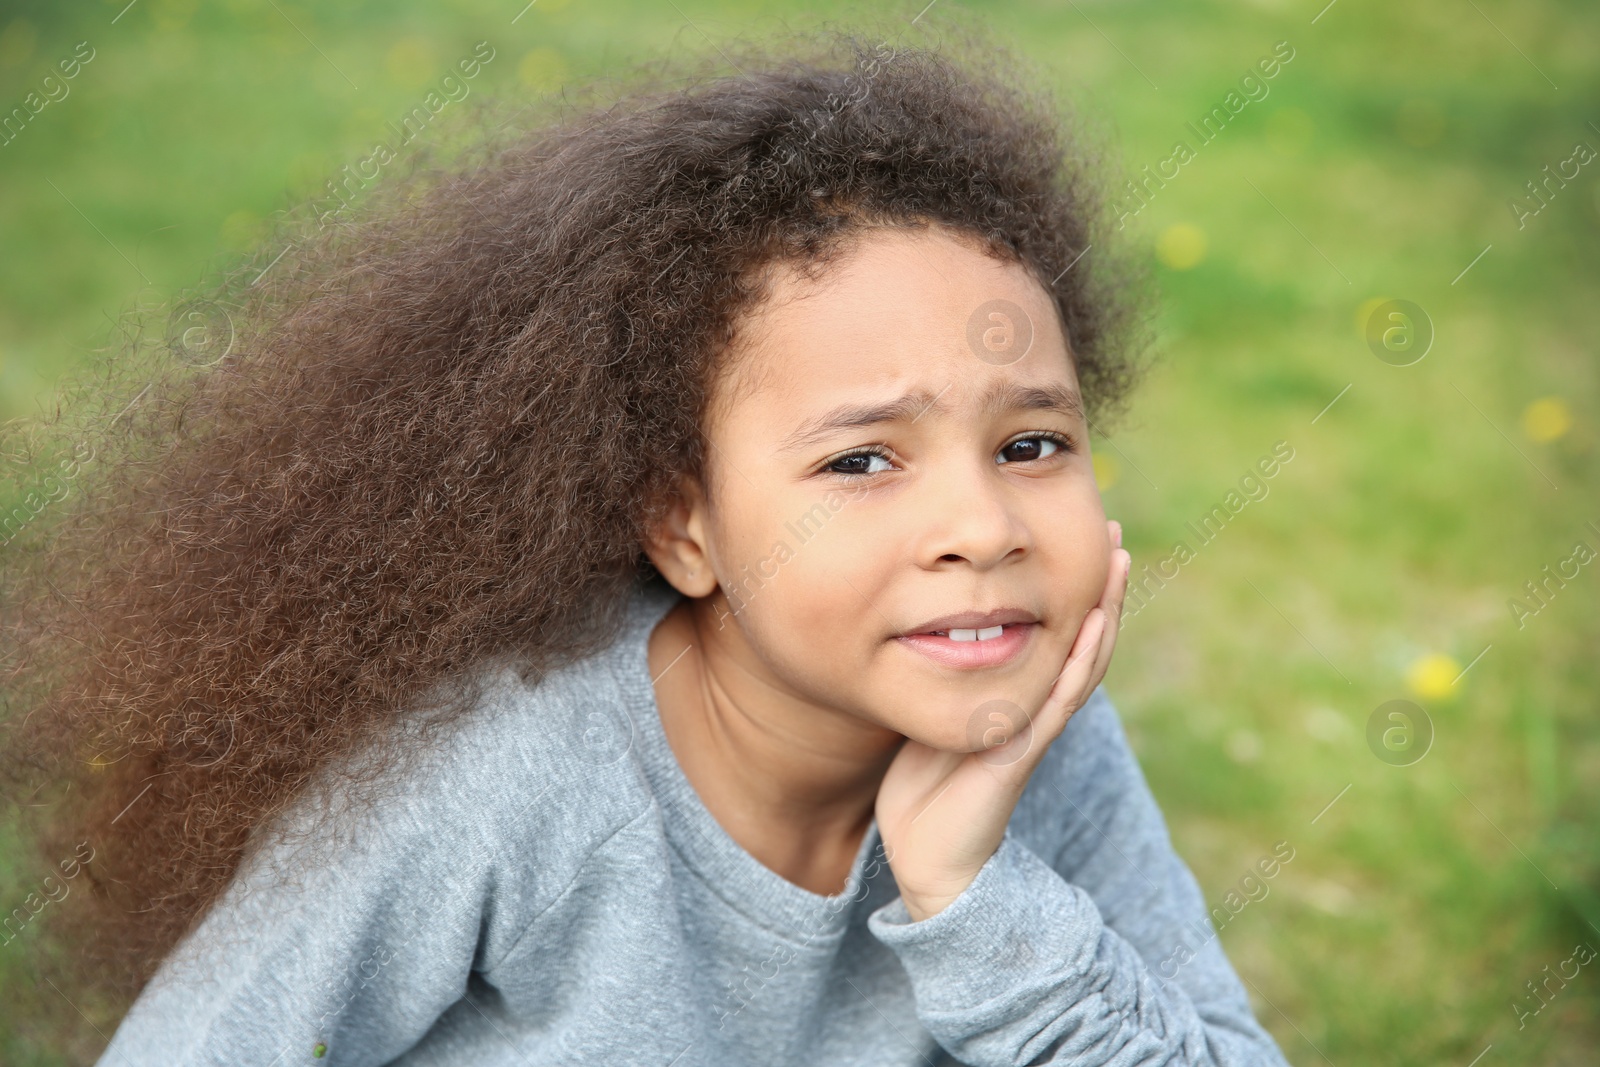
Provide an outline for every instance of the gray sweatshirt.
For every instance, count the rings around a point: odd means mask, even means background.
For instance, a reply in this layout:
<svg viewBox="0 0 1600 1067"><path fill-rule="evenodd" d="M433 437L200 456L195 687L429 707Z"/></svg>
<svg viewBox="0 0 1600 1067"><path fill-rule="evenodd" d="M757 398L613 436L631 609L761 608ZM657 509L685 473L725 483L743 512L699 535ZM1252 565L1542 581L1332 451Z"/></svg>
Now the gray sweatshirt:
<svg viewBox="0 0 1600 1067"><path fill-rule="evenodd" d="M1074 716L1033 774L998 849L958 899L921 923L908 920L873 823L842 894L821 897L768 870L721 829L680 769L661 726L646 657L647 635L679 595L658 581L637 587L622 636L606 649L525 686L508 666L486 667L484 699L388 783L385 802L336 814L320 837L273 839L250 854L217 904L174 950L131 1008L99 1062L107 1067L219 1065L610 1065L860 1067L1167 1064L1284 1065L1220 947L1196 881L1172 847L1162 818L1103 690ZM308 790L281 826L340 796Z"/></svg>

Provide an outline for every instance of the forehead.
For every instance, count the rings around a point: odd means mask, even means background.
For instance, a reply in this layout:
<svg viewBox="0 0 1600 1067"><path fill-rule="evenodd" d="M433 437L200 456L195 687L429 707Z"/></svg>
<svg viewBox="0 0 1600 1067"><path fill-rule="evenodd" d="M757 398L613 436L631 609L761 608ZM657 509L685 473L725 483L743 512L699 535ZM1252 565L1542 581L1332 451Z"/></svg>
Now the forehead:
<svg viewBox="0 0 1600 1067"><path fill-rule="evenodd" d="M740 323L712 410L712 421L783 418L787 422L818 406L918 388L977 395L1001 383L1077 385L1069 351L1053 301L1025 266L988 255L975 238L934 227L926 230L882 227L861 232L818 278L807 279L792 267L777 265L769 278L766 299Z"/></svg>

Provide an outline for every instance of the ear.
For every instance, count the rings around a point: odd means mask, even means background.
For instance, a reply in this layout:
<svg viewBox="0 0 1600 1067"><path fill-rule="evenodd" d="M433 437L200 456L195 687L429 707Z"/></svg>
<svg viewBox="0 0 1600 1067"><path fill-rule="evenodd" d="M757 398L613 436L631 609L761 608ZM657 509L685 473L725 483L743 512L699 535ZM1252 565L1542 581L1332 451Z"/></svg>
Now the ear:
<svg viewBox="0 0 1600 1067"><path fill-rule="evenodd" d="M667 581L683 595L693 598L708 596L719 586L710 562L709 517L705 494L697 478L685 475L680 478L663 515L646 534L643 546L645 553Z"/></svg>

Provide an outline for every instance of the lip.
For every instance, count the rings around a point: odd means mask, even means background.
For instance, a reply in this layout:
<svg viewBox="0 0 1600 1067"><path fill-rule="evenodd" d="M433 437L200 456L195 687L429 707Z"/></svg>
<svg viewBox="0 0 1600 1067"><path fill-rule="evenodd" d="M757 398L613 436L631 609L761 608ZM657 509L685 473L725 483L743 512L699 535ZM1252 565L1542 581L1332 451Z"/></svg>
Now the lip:
<svg viewBox="0 0 1600 1067"><path fill-rule="evenodd" d="M1038 622L1021 621L1010 623L987 622L986 626L1003 625L1001 636L987 640L953 641L948 637L926 633L901 634L896 639L899 643L945 667L961 670L986 668L1000 666L1019 658L1032 641L1033 634L1039 627ZM987 617L968 615L946 617L961 620ZM959 628L984 628L966 626Z"/></svg>
<svg viewBox="0 0 1600 1067"><path fill-rule="evenodd" d="M1036 615L1024 609L1016 608L1002 608L983 612L964 612L949 614L928 620L902 631L903 636L915 636L926 635L936 630L947 631L953 628L983 629L995 626L1039 622Z"/></svg>

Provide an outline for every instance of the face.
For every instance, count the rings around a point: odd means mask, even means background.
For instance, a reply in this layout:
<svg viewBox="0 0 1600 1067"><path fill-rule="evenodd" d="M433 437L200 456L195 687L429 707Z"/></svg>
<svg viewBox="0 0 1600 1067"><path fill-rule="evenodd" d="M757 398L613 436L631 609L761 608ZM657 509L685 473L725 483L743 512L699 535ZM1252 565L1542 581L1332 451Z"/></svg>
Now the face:
<svg viewBox="0 0 1600 1067"><path fill-rule="evenodd" d="M1034 713L1050 690L1082 622L1106 583L1111 547L1094 477L1072 360L1049 296L1023 267L989 257L969 240L934 229L873 229L815 282L780 269L765 302L745 320L707 413L707 478L686 494L673 544L658 539L649 552L668 579L689 596L707 653L727 658L780 699L854 717L948 751L977 751L997 717Z"/></svg>

